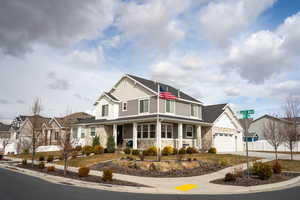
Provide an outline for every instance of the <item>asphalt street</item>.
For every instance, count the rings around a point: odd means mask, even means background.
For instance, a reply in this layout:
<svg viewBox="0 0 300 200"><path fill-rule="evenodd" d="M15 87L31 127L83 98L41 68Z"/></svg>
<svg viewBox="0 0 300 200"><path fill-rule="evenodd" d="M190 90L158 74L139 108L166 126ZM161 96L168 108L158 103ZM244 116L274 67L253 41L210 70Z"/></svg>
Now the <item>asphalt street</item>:
<svg viewBox="0 0 300 200"><path fill-rule="evenodd" d="M299 200L300 196L300 187L296 187L284 190L268 192L247 194L231 195L165 195L139 194L129 193L113 192L101 190L81 188L68 185L54 184L41 179L4 169L0 168L0 200L94 200L98 199L109 200L113 200L117 199L124 200L133 200L137 199L142 200L177 200L181 199L198 200L247 200L249 199L254 200L281 200L285 199L292 200Z"/></svg>

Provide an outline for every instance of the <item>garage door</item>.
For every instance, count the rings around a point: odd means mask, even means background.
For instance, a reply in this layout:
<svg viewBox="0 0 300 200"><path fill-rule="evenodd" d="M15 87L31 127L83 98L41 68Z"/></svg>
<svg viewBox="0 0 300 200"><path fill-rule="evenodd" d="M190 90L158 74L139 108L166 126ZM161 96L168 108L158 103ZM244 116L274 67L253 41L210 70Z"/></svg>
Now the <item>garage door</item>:
<svg viewBox="0 0 300 200"><path fill-rule="evenodd" d="M233 134L223 133L216 133L214 139L214 145L216 148L218 153L219 152L231 152L235 151L235 136Z"/></svg>

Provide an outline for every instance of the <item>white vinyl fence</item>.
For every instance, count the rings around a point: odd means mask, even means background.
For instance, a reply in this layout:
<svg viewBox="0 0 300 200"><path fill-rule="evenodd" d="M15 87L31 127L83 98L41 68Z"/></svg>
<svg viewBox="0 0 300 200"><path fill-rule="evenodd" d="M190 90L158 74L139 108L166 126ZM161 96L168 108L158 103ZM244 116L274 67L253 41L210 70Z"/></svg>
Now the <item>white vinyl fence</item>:
<svg viewBox="0 0 300 200"><path fill-rule="evenodd" d="M274 151L274 150L273 146L268 143L267 140L257 140L259 141L249 142L248 143L248 149L254 151ZM288 152L290 151L288 147L284 144L283 144L279 146L278 151L284 151ZM293 151L298 152L300 151L300 141L298 141L294 147ZM244 142L244 149L246 149L246 142Z"/></svg>

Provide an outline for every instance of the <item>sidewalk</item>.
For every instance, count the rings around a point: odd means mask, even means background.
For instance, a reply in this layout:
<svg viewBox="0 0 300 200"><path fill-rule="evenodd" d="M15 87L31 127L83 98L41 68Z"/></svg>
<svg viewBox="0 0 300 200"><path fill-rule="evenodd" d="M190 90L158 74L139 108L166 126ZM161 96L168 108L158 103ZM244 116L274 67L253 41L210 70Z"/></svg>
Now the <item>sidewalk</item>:
<svg viewBox="0 0 300 200"><path fill-rule="evenodd" d="M110 190L115 191L120 191L144 193L169 194L233 194L255 192L271 190L282 189L290 186L296 184L300 183L300 177L295 178L290 180L278 183L256 186L247 187L239 186L233 186L213 184L209 182L216 179L224 178L225 174L229 172L232 172L234 168L241 167L246 168L246 164L239 164L241 165L232 166L216 172L200 176L186 177L171 178L143 177L119 174L114 173L114 178L120 180L134 182L152 187L153 188L140 188L124 186L118 186L114 185L110 187L99 186L99 184L93 184L81 181L75 181L71 179L64 180L66 178L57 177L53 178L51 175L47 175L43 174L43 178L47 177L46 180L53 182L57 182L57 180L71 183L77 186L84 187L90 187L94 188ZM177 190L176 187L181 186L187 184L193 184L196 188L186 191ZM93 170L91 170L89 174L97 176L102 176L102 172ZM68 167L68 171L78 172L78 168L74 167ZM35 174L38 178L42 173L30 171L31 175ZM63 169L63 165L55 165L56 169ZM265 162L270 161L270 159L264 159L261 161ZM31 170L24 170L26 174ZM18 161L21 159L14 159L13 160ZM45 164L48 165L52 165L54 164Z"/></svg>

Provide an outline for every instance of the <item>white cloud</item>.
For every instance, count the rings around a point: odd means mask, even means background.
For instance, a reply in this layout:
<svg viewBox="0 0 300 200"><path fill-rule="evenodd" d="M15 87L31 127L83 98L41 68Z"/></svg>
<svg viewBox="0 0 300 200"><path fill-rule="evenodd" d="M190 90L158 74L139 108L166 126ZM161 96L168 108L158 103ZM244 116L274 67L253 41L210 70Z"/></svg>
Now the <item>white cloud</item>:
<svg viewBox="0 0 300 200"><path fill-rule="evenodd" d="M137 40L138 46L143 48L150 49L148 48L156 49L160 51L165 51L169 49L174 42L183 38L185 33L178 27L176 17L187 9L190 1L170 0L153 0L151 1L141 1L144 3L131 2L123 7L119 17L116 24L123 33L125 38L130 40L133 39Z"/></svg>
<svg viewBox="0 0 300 200"><path fill-rule="evenodd" d="M276 2L276 0L222 0L218 0L210 2L205 8L200 10L199 17L200 25L201 29L204 33L207 38L217 44L223 47L228 45L233 36L235 36L239 34L248 27L256 21L257 17Z"/></svg>

